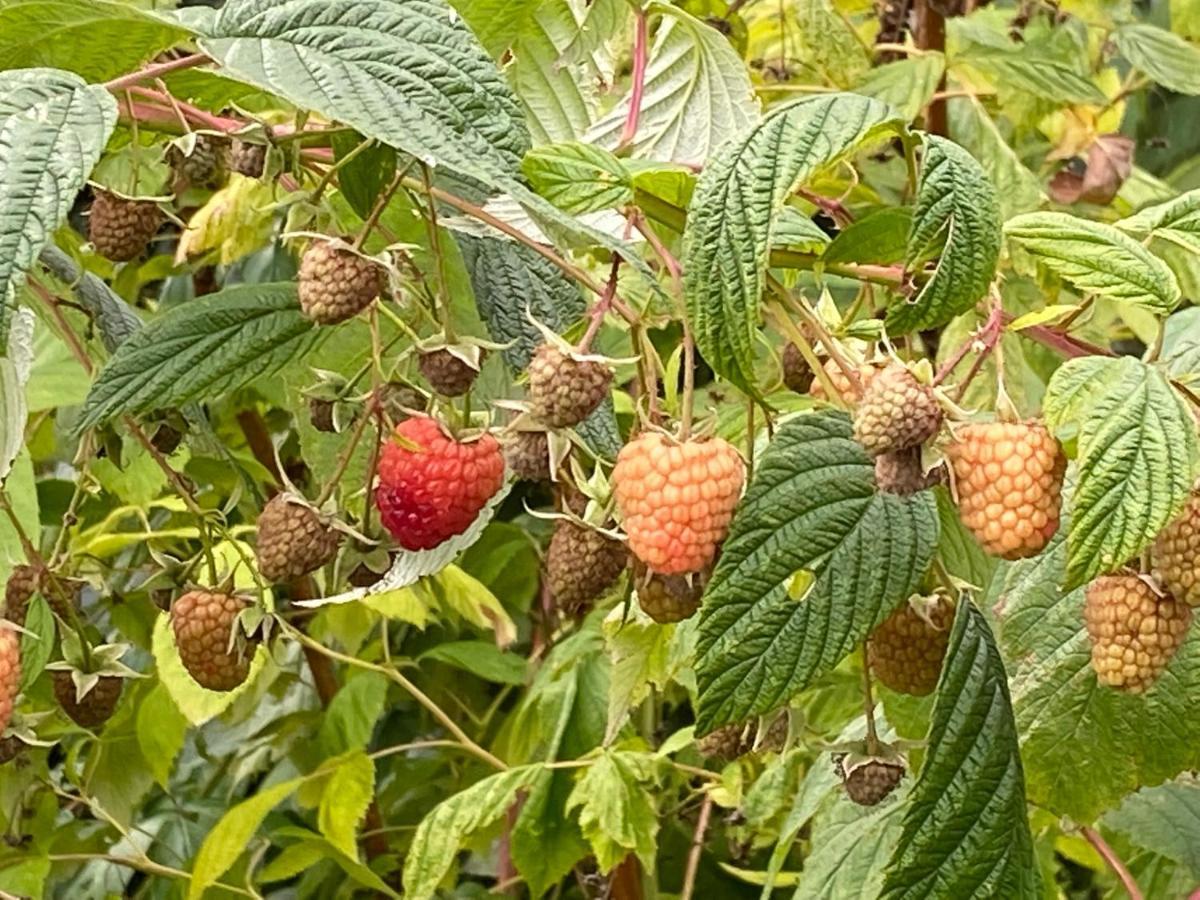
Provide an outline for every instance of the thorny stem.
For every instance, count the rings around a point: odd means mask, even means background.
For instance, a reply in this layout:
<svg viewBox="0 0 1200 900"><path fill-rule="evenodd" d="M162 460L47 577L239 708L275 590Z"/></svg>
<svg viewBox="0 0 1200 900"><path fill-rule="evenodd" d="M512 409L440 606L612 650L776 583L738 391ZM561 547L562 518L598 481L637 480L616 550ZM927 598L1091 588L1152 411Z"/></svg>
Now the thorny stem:
<svg viewBox="0 0 1200 900"><path fill-rule="evenodd" d="M198 52L186 56L160 63L153 64L133 73L128 74L106 82L103 87L114 92L145 81L151 81L172 72L194 67L208 63L210 59L206 54Z"/></svg>
<svg viewBox="0 0 1200 900"><path fill-rule="evenodd" d="M127 90L126 103L131 109L141 104L134 104L127 96L132 94L168 107L174 117L180 120L185 132L191 130L192 123L211 130L227 133L240 127L240 121L215 115L178 99L174 97L164 89L155 89L143 87L132 87Z"/></svg>
<svg viewBox="0 0 1200 900"><path fill-rule="evenodd" d="M454 334L445 259L440 240L436 203L428 165L421 163L421 181L428 211L425 221L430 244L430 249L433 254L438 278L438 308L445 338L449 342L453 342Z"/></svg>
<svg viewBox="0 0 1200 900"><path fill-rule="evenodd" d="M963 343L937 373L932 383L934 387L939 385L950 375L966 356L979 343L983 343L978 352L981 357L985 357L1000 338L1002 331L1002 308L997 304L993 308L988 318L978 331Z"/></svg>
<svg viewBox="0 0 1200 900"><path fill-rule="evenodd" d="M616 294L620 266L622 261L620 256L614 254L611 265L609 277L602 294L591 310L589 323L587 329L578 344L579 353L587 353L593 341L601 326L604 316L612 306Z"/></svg>
<svg viewBox="0 0 1200 900"><path fill-rule="evenodd" d="M680 896L680 900L691 900L695 888L696 878L704 844L704 838L708 827L713 805L713 799L711 793L705 793L690 847Z"/></svg>
<svg viewBox="0 0 1200 900"><path fill-rule="evenodd" d="M92 436L89 432L81 441L74 464L77 468L76 477L76 485L67 509L62 516L62 526L50 555L50 566L56 567L66 552L71 527L76 523L78 507L85 493L88 480L87 466L91 453Z"/></svg>
<svg viewBox="0 0 1200 900"><path fill-rule="evenodd" d="M1084 826L1082 830L1084 836L1102 856L1120 880L1131 900L1143 900L1143 895L1131 873L1120 858L1106 841L1094 828Z"/></svg>
<svg viewBox="0 0 1200 900"><path fill-rule="evenodd" d="M864 711L866 723L866 740L868 753L875 756L879 751L879 742L874 717L874 704L868 651L866 641L862 647Z"/></svg>
<svg viewBox="0 0 1200 900"><path fill-rule="evenodd" d="M317 652L349 665L377 672L393 680L431 714L458 742L464 749L498 770L506 770L509 766L471 739L442 708L396 669L376 664L341 653L326 647L303 632L284 622L280 626L290 632L294 638Z"/></svg>
<svg viewBox="0 0 1200 900"><path fill-rule="evenodd" d="M635 30L633 51L632 78L630 105L617 148L617 154L628 149L636 138L645 88L645 78L648 56L648 23L646 11L639 8L635 17Z"/></svg>

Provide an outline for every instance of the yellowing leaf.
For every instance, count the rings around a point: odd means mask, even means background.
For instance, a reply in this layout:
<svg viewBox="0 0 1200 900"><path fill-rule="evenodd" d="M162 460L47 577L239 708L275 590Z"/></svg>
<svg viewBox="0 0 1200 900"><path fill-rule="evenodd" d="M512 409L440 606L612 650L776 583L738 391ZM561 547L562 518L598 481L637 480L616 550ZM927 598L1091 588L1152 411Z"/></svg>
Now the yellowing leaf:
<svg viewBox="0 0 1200 900"><path fill-rule="evenodd" d="M374 794L375 776L374 763L362 750L348 756L334 771L327 781L318 812L318 821L320 829L332 845L353 859L357 859L357 826L365 814Z"/></svg>
<svg viewBox="0 0 1200 900"><path fill-rule="evenodd" d="M272 186L266 182L232 173L226 186L214 193L207 203L193 214L180 237L176 257L177 263L181 264L212 251L216 251L216 262L227 265L262 247L270 239L274 217L274 196Z"/></svg>
<svg viewBox="0 0 1200 900"><path fill-rule="evenodd" d="M267 655L265 649L259 646L255 652L246 681L232 691L226 692L210 691L197 684L186 671L178 654L168 614L164 613L159 616L155 623L152 637L152 648L161 681L178 708L193 726L199 726L222 713L249 688L265 663Z"/></svg>

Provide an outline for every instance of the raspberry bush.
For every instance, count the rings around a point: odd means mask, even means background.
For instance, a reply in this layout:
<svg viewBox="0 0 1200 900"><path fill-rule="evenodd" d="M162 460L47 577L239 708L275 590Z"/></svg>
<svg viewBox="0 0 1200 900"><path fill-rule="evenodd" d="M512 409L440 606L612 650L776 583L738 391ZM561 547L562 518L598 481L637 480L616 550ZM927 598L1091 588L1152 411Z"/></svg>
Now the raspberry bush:
<svg viewBox="0 0 1200 900"><path fill-rule="evenodd" d="M0 896L86 898L749 898L1200 897L1200 643L1193 609L1200 605L1200 17L1189 0L1034 2L775 0L0 0L0 830Z"/></svg>

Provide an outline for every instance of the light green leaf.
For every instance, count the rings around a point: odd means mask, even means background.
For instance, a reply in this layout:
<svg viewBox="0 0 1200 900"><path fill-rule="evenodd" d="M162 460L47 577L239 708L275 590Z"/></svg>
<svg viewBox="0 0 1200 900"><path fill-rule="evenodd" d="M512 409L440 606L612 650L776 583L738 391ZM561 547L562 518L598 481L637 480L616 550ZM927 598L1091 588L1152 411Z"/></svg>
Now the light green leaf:
<svg viewBox="0 0 1200 900"><path fill-rule="evenodd" d="M1200 641L1186 640L1157 682L1145 694L1133 695L1099 686L1091 662L1091 645L1084 622L1084 588L1062 591L1068 548L1066 520L1047 549L1036 558L1002 566L981 605L997 610L1005 658L1012 661L1011 686L1030 800L1057 814L1067 815L1079 822L1092 822L1140 786L1161 783L1186 770L1200 768L1200 719L1195 714L1194 698L1200 690ZM1079 749L1087 746L1089 757L1105 763L1089 769L1087 778L1078 778Z"/></svg>
<svg viewBox="0 0 1200 900"><path fill-rule="evenodd" d="M702 603L696 665L699 693L698 734L779 708L842 660L920 584L939 538L935 496L926 490L908 498L876 493L873 461L853 439L849 418L842 412L828 411L794 418L779 428L757 467L754 478L735 515L728 538ZM788 592L794 573L811 572L813 585L801 599Z"/></svg>
<svg viewBox="0 0 1200 900"><path fill-rule="evenodd" d="M19 635L20 645L21 669L19 692L27 690L43 672L47 663L53 654L56 629L56 619L42 595L38 594L31 598L27 608L24 627L28 633Z"/></svg>
<svg viewBox="0 0 1200 900"><path fill-rule="evenodd" d="M136 726L138 743L157 783L165 790L169 790L169 782L175 759L183 747L189 723L186 717L179 711L164 684L160 681L142 698L137 710Z"/></svg>
<svg viewBox="0 0 1200 900"><path fill-rule="evenodd" d="M1200 307L1191 307L1175 313L1166 320L1163 347L1163 361L1174 376L1200 376Z"/></svg>
<svg viewBox="0 0 1200 900"><path fill-rule="evenodd" d="M1113 38L1120 53L1135 67L1143 71L1158 83L1176 92L1200 96L1200 49L1175 33L1148 23L1129 23L1117 29Z"/></svg>
<svg viewBox="0 0 1200 900"><path fill-rule="evenodd" d="M723 34L682 10L661 2L650 3L649 10L667 18L659 27L646 72L637 133L631 144L634 157L703 165L717 146L743 133L759 120L759 104L744 64ZM627 95L584 135L586 141L611 150L619 145L632 99Z"/></svg>
<svg viewBox="0 0 1200 900"><path fill-rule="evenodd" d="M977 69L1003 86L1054 102L1103 104L1106 100L1104 93L1090 79L1071 68L1067 63L1043 50L1036 52L1023 48L1014 50L993 48L974 47L956 58L955 64L965 64Z"/></svg>
<svg viewBox="0 0 1200 900"><path fill-rule="evenodd" d="M1028 254L1039 263L1069 282L1081 293L1093 293L1115 300L1139 304L1159 313L1168 313L1179 302L1180 290L1174 275L1165 263L1121 231L1107 224L1085 220L1064 213L1035 212L1019 216L1004 223L1004 234L1010 245Z"/></svg>
<svg viewBox="0 0 1200 900"><path fill-rule="evenodd" d="M337 765L325 786L318 811L318 824L321 832L332 845L351 859L358 859L357 840L357 828L373 798L375 782L375 770L373 760L360 750L350 754Z"/></svg>
<svg viewBox="0 0 1200 900"><path fill-rule="evenodd" d="M522 163L522 169L534 190L565 211L578 214L621 206L633 200L632 178L621 161L606 150L578 142L567 142L536 147L529 152Z"/></svg>
<svg viewBox="0 0 1200 900"><path fill-rule="evenodd" d="M1153 237L1169 241L1194 254L1200 254L1200 189L1182 194L1167 201L1141 210L1135 214L1114 223L1117 228L1139 238Z"/></svg>
<svg viewBox="0 0 1200 900"><path fill-rule="evenodd" d="M1004 897L1019 900L1041 896L1025 797L1024 778L1006 673L996 642L982 613L965 596L960 601L933 712L926 756L905 810L902 835L888 867L880 900L927 900Z"/></svg>
<svg viewBox="0 0 1200 900"><path fill-rule="evenodd" d="M1136 556L1180 510L1200 469L1200 450L1190 409L1159 371L1134 358L1085 357L1067 361L1052 377L1044 402L1046 424L1057 432L1078 428L1078 474L1071 502L1067 588L1080 585Z"/></svg>
<svg viewBox="0 0 1200 900"><path fill-rule="evenodd" d="M406 896L417 898L432 897L453 863L455 856L467 836L504 815L515 799L517 792L534 784L545 769L540 764L513 768L488 777L441 802L422 820L415 833L404 863L403 880Z"/></svg>
<svg viewBox="0 0 1200 900"><path fill-rule="evenodd" d="M1105 815L1103 824L1125 836L1133 844L1178 862L1190 870L1193 880L1200 879L1200 783L1192 776L1183 776L1178 781L1153 787L1143 788L1125 799L1119 808Z"/></svg>
<svg viewBox="0 0 1200 900"><path fill-rule="evenodd" d="M871 58L866 46L839 9L839 4L826 0L796 0L790 5L797 32L791 39L800 41L796 51L798 62L812 70L823 82L838 88L850 88L861 74L871 68Z"/></svg>
<svg viewBox="0 0 1200 900"><path fill-rule="evenodd" d="M25 432L28 419L28 408L26 396L26 387L31 375L34 358L33 342L35 320L31 309L23 307L17 310L8 335L6 356L0 358L0 484L8 476L15 460L25 443Z"/></svg>
<svg viewBox="0 0 1200 900"><path fill-rule="evenodd" d="M360 672L349 678L334 696L324 713L318 734L318 743L327 756L336 756L347 751L363 749L368 744L377 722L383 711L390 682L386 676L376 672Z"/></svg>
<svg viewBox="0 0 1200 900"><path fill-rule="evenodd" d="M803 253L821 254L830 243L830 238L811 218L795 207L785 206L780 212L772 236L772 249L783 248Z"/></svg>
<svg viewBox="0 0 1200 900"><path fill-rule="evenodd" d="M529 21L541 4L541 0L451 0L452 5L465 20L489 54L497 58L527 29Z"/></svg>
<svg viewBox="0 0 1200 900"><path fill-rule="evenodd" d="M606 751L585 770L567 801L566 808L568 812L578 808L581 831L590 844L601 871L607 873L631 853L635 853L648 869L653 869L659 825L653 797L640 783L653 776L641 759L630 753Z"/></svg>
<svg viewBox="0 0 1200 900"><path fill-rule="evenodd" d="M986 293L995 274L1000 250L1000 216L994 188L973 156L947 139L932 135L927 137L906 254L906 267L912 270L931 257L941 254L935 272L914 297L888 309L887 328L893 336L943 325L955 316L973 307Z"/></svg>
<svg viewBox="0 0 1200 900"><path fill-rule="evenodd" d="M604 624L608 649L613 664L611 686L608 701L608 724L605 737L606 743L611 743L625 722L630 710L643 701L649 694L651 684L664 688L670 676L671 645L675 627L660 625L641 615L631 615L628 620L609 618Z"/></svg>
<svg viewBox="0 0 1200 900"><path fill-rule="evenodd" d="M811 842L812 852L806 859L793 900L840 900L851 897L877 897L883 882L885 866L900 837L904 805L899 796L871 809L862 809L843 797L832 803L813 821ZM819 767L832 771L833 766L821 759ZM780 885L785 879L780 875L775 884Z"/></svg>
<svg viewBox="0 0 1200 900"><path fill-rule="evenodd" d="M867 70L853 87L854 92L879 100L900 111L908 122L915 120L927 105L936 91L945 71L945 58L941 53L929 52Z"/></svg>
<svg viewBox="0 0 1200 900"><path fill-rule="evenodd" d="M312 347L322 334L300 310L294 283L268 285L240 285L172 308L122 343L97 376L76 427L83 430L123 414L175 407L188 402L223 396L252 381L274 372Z"/></svg>
<svg viewBox="0 0 1200 900"><path fill-rule="evenodd" d="M798 183L802 183L820 169L843 158L866 143L903 126L894 111L878 101L849 94L830 94L803 100L782 107L742 139L729 142L707 163L693 194L684 239L685 296L697 343L712 369L745 390L753 392L755 338L774 221L782 205Z"/></svg>
<svg viewBox="0 0 1200 900"><path fill-rule="evenodd" d="M421 655L419 660L434 660L446 663L498 684L521 685L525 682L527 666L525 659L519 655L502 651L493 643L481 641L456 641L437 645Z"/></svg>
<svg viewBox="0 0 1200 900"><path fill-rule="evenodd" d="M148 10L141 10L127 3L107 0L8 0L0 6L0 69L44 66L70 71L89 81L103 81L128 72L189 36L189 30Z"/></svg>
<svg viewBox="0 0 1200 900"><path fill-rule="evenodd" d="M589 854L589 848L574 817L567 814L566 804L574 784L572 771L565 769L542 771L532 786L511 834L511 851L513 863L528 885L531 897L538 898L562 879L577 862Z"/></svg>
<svg viewBox="0 0 1200 900"><path fill-rule="evenodd" d="M494 631L497 644L502 647L508 646L516 638L516 626L498 599L479 581L455 565L449 565L420 583L443 609L480 628Z"/></svg>
<svg viewBox="0 0 1200 900"><path fill-rule="evenodd" d="M118 119L115 98L101 86L87 85L78 76L58 70L33 68L5 71L0 90L0 308L0 334L7 320L7 308L14 303L18 286L55 229L64 218L97 161Z"/></svg>
<svg viewBox="0 0 1200 900"><path fill-rule="evenodd" d="M1045 199L1040 180L1023 162L1013 148L1013 136L1002 133L996 121L990 116L976 97L949 98L948 107L951 130L956 141L974 156L988 176L1001 211L1002 220L1037 209Z"/></svg>
<svg viewBox="0 0 1200 900"><path fill-rule="evenodd" d="M164 613L156 619L152 636L152 650L161 681L179 710L193 726L199 726L222 713L250 688L256 676L265 662L266 651L260 646L255 653L246 681L231 692L210 691L197 684L186 671L178 654L168 614Z"/></svg>
<svg viewBox="0 0 1200 900"><path fill-rule="evenodd" d="M220 878L246 850L251 840L263 821L272 809L292 794L305 779L297 778L262 790L225 813L205 839L197 855L187 896L189 900L201 900L206 890Z"/></svg>

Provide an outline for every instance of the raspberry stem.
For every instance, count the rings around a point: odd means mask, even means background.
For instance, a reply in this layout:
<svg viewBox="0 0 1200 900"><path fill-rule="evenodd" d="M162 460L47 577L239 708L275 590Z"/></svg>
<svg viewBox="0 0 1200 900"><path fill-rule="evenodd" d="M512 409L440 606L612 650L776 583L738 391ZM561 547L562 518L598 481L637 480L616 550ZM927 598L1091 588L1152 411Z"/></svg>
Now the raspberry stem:
<svg viewBox="0 0 1200 900"><path fill-rule="evenodd" d="M637 134L645 85L645 77L648 59L648 22L645 10L639 9L635 15L635 29L633 49L631 96L630 105L616 151L616 155L622 155L632 144Z"/></svg>
<svg viewBox="0 0 1200 900"><path fill-rule="evenodd" d="M866 724L866 741L868 753L873 756L878 754L880 747L874 717L874 703L867 646L865 641L862 646L863 687L864 703L864 712Z"/></svg>

